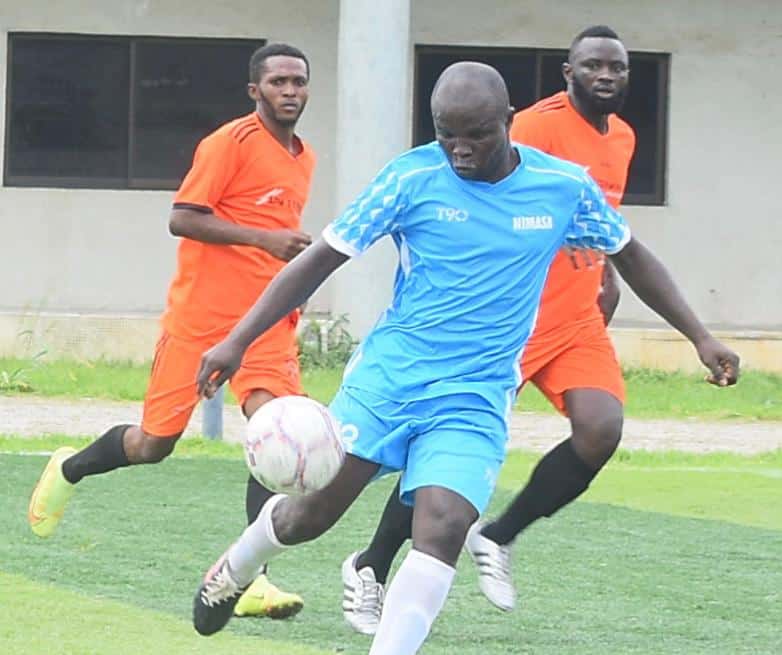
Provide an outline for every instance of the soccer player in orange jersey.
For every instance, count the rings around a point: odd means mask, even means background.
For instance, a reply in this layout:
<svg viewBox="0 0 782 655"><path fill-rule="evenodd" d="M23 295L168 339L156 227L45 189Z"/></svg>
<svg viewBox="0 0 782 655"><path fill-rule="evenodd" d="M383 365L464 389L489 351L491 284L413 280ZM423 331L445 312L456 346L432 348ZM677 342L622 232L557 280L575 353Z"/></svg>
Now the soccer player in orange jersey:
<svg viewBox="0 0 782 655"><path fill-rule="evenodd" d="M309 63L300 49L284 44L270 44L256 51L250 59L248 92L256 110L217 129L198 144L192 166L176 194L169 223L171 233L182 238L179 244L177 268L170 286L144 404L141 425L116 425L79 453L71 448L60 448L52 456L33 493L27 513L33 532L45 538L53 533L79 480L130 465L158 463L171 454L199 399L194 381L202 353L224 338L284 264L310 245L311 238L301 231L301 213L308 196L315 159L311 148L295 134L295 127L308 99ZM248 418L263 404L277 396L301 393L295 330L299 312L292 313L252 345L230 384ZM277 590L262 574L237 605L237 612L282 618L296 613L303 605L300 597ZM271 493L250 476L247 483L246 506L248 522L252 522Z"/></svg>
<svg viewBox="0 0 782 655"><path fill-rule="evenodd" d="M522 380L534 383L571 422L571 435L542 458L524 489L498 519L488 524L475 523L464 545L478 566L480 586L491 602L507 611L516 603L510 572L509 546L518 534L538 518L551 515L583 493L617 447L622 431L624 391L623 378L606 326L618 302L618 289L611 266L598 254L561 251L552 263L542 298L535 330L523 353L521 364ZM632 128L616 115L625 100L629 76L628 53L616 33L603 25L583 30L574 40L562 69L568 88L516 114L510 132L511 139L587 167L613 207L621 203L636 139ZM386 580L394 556L410 534L411 509L399 502L399 489L393 490L368 550L351 554L342 565L344 589L343 610L346 621L358 632L373 634L379 622Z"/></svg>

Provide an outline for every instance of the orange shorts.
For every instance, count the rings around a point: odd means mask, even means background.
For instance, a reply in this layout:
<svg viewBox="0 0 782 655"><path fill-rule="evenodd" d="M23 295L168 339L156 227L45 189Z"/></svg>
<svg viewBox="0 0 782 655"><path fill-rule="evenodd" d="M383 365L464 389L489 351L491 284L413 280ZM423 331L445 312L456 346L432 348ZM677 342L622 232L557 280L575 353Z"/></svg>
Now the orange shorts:
<svg viewBox="0 0 782 655"><path fill-rule="evenodd" d="M586 323L569 326L565 329L555 329L541 335L533 334L523 353L521 361L522 385L529 380L536 385L561 414L567 414L564 399L565 392L572 389L587 388L603 390L617 398L623 404L625 400L625 388L621 370L611 339L602 321L590 321Z"/></svg>
<svg viewBox="0 0 782 655"><path fill-rule="evenodd" d="M158 340L143 409L142 430L148 434L161 437L175 436L183 432L199 399L196 387L196 378L202 354L216 343L216 341L197 341L179 338L164 330ZM245 353L241 366L230 381L231 388L241 406L255 390L265 390L276 396L302 394L295 329L298 321L298 311L281 321L252 344Z"/></svg>

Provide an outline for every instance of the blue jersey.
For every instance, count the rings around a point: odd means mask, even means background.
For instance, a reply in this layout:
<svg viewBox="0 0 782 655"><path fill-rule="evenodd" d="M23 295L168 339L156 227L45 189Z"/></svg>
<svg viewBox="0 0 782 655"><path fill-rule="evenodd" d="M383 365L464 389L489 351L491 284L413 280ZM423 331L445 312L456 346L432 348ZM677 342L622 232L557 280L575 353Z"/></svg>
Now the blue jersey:
<svg viewBox="0 0 782 655"><path fill-rule="evenodd" d="M346 368L343 385L399 402L471 393L507 412L520 381L518 362L535 323L539 301L551 261L562 245L590 248L614 254L631 239L625 220L607 204L601 191L581 167L515 143L521 162L507 177L495 183L461 179L453 170L440 146L435 142L408 151L389 163L347 209L323 231L328 245L349 256L357 256L386 234L393 239L400 254L392 302L354 354Z"/></svg>

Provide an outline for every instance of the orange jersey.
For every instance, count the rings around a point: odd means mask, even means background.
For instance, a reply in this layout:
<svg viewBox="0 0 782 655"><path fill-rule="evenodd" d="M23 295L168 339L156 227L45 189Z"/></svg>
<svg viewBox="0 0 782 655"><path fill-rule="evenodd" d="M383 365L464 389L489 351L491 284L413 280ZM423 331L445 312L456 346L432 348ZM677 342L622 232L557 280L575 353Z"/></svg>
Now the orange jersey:
<svg viewBox="0 0 782 655"><path fill-rule="evenodd" d="M210 211L218 218L241 226L265 229L300 229L302 211L308 195L315 159L310 147L302 142L302 152L295 157L267 130L257 113L253 112L222 126L199 142L192 166L175 196L174 207ZM219 339L238 322L285 263L263 250L248 246L210 244L185 238L179 243L177 269L169 289L167 307L163 317L163 328L175 336L192 339Z"/></svg>
<svg viewBox="0 0 782 655"><path fill-rule="evenodd" d="M635 135L631 127L616 115L609 115L607 134L601 134L576 111L567 94L563 91L540 101L515 115L510 132L512 140L534 147L552 155L584 166L603 191L609 203L615 208L621 203L626 184L629 166L635 147ZM559 252L552 263L542 296L535 333L543 333L561 326L589 320L603 320L596 302L602 280L602 259L592 252L592 259L601 263L589 270L583 266L577 271L566 252Z"/></svg>

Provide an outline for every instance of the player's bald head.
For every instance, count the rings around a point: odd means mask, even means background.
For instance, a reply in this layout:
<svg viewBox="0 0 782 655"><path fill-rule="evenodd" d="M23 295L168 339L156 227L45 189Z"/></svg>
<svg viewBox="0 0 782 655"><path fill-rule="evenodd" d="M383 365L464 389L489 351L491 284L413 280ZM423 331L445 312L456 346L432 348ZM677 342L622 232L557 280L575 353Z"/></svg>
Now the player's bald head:
<svg viewBox="0 0 782 655"><path fill-rule="evenodd" d="M498 71L492 67L478 62L458 62L445 69L436 82L431 99L431 108L434 121L437 122L438 116L445 114L457 113L482 119L495 117L504 120L511 111L507 86Z"/></svg>

